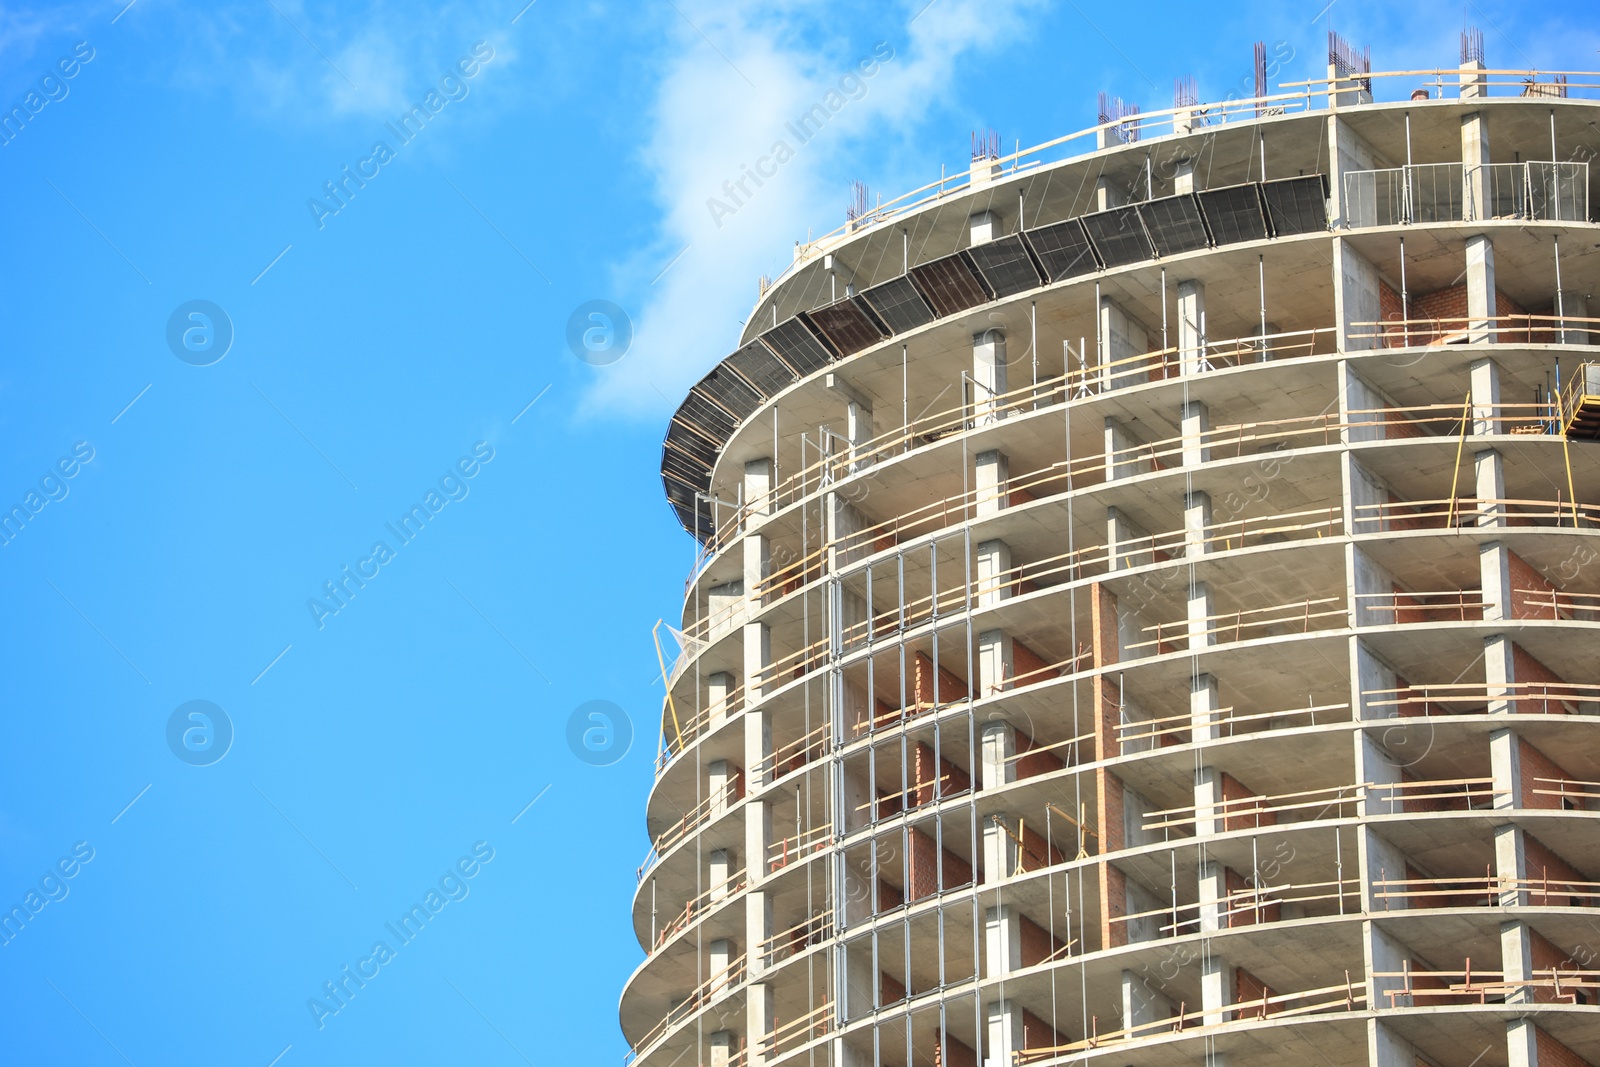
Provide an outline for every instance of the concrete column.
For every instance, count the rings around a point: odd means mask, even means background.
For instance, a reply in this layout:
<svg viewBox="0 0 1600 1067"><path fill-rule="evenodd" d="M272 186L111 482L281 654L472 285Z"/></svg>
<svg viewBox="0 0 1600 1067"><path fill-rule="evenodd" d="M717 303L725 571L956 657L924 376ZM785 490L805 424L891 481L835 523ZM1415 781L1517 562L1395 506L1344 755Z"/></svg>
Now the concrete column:
<svg viewBox="0 0 1600 1067"><path fill-rule="evenodd" d="M1222 772L1212 765L1195 769L1194 796L1196 811L1195 836L1199 838L1212 836L1223 832L1225 825L1222 806L1224 800Z"/></svg>
<svg viewBox="0 0 1600 1067"><path fill-rule="evenodd" d="M1177 315L1178 319L1178 347L1182 372L1185 376L1197 374L1209 369L1205 347L1206 333L1205 286L1199 280L1183 280L1178 283Z"/></svg>
<svg viewBox="0 0 1600 1067"><path fill-rule="evenodd" d="M1474 453L1474 467L1477 501L1477 525L1481 527L1496 527L1506 525L1505 495L1505 488L1502 457L1498 450L1487 449Z"/></svg>
<svg viewBox="0 0 1600 1067"><path fill-rule="evenodd" d="M1107 416L1104 421L1106 479L1110 481L1134 476L1145 472L1147 462L1139 449L1140 441L1115 417Z"/></svg>
<svg viewBox="0 0 1600 1067"><path fill-rule="evenodd" d="M1462 158L1464 169L1464 202L1468 220L1484 220L1491 216L1489 172L1484 169L1491 161L1488 125L1486 116L1479 112L1462 116L1460 123Z"/></svg>
<svg viewBox="0 0 1600 1067"><path fill-rule="evenodd" d="M985 816L981 824L983 857L982 878L985 885L993 885L1010 877L1018 865L1018 851L1016 843L999 815Z"/></svg>
<svg viewBox="0 0 1600 1067"><path fill-rule="evenodd" d="M986 1007L986 1037L983 1062L984 1067L1010 1067L1015 1061L1015 1054L1022 1050L1024 1037L1021 1007L1008 1000L1000 999L989 1003Z"/></svg>
<svg viewBox="0 0 1600 1067"><path fill-rule="evenodd" d="M1193 558L1206 554L1213 549L1210 543L1212 519L1212 502L1209 494L1201 491L1184 493L1184 540L1186 557Z"/></svg>
<svg viewBox="0 0 1600 1067"><path fill-rule="evenodd" d="M713 903L726 899L730 894L730 884L733 873L733 853L731 849L719 848L710 850L709 861L708 880L710 884L708 898Z"/></svg>
<svg viewBox="0 0 1600 1067"><path fill-rule="evenodd" d="M1218 721L1220 714L1220 703L1217 679L1209 674L1198 674L1191 679L1190 700L1191 730L1195 742L1215 740L1222 736Z"/></svg>
<svg viewBox="0 0 1600 1067"><path fill-rule="evenodd" d="M1010 723L1003 720L991 720L983 724L981 736L980 790L989 790L998 788L1015 780L1016 730Z"/></svg>
<svg viewBox="0 0 1600 1067"><path fill-rule="evenodd" d="M1397 1034L1385 1023L1378 1019L1369 1019L1367 1025L1368 1049L1368 1064L1372 1067L1414 1067L1418 1062L1416 1050L1412 1044ZM1389 998L1385 997L1381 1007L1387 1008Z"/></svg>
<svg viewBox="0 0 1600 1067"><path fill-rule="evenodd" d="M769 457L747 461L744 468L743 497L745 508L745 528L749 531L776 512L775 501L771 494L775 487L773 462Z"/></svg>
<svg viewBox="0 0 1600 1067"><path fill-rule="evenodd" d="M729 698L733 688L733 675L728 672L714 672L707 677L707 704L709 728L713 730L726 722L729 714Z"/></svg>
<svg viewBox="0 0 1600 1067"><path fill-rule="evenodd" d="M1006 341L1004 331L997 328L992 328L973 335L972 350L973 361L972 376L974 387L974 425L985 425L993 423L1005 417L1005 413L999 409L995 398L1008 392Z"/></svg>
<svg viewBox="0 0 1600 1067"><path fill-rule="evenodd" d="M1513 597L1509 551L1502 542L1490 542L1479 545L1480 577L1480 587L1484 604L1483 615L1484 621L1510 621L1514 618Z"/></svg>
<svg viewBox="0 0 1600 1067"><path fill-rule="evenodd" d="M1518 920L1501 922L1500 933L1502 960L1502 973L1505 981L1509 983L1530 981L1533 977L1533 970L1530 931L1525 922ZM1531 1003L1534 999L1531 990L1522 989L1507 992L1506 1003Z"/></svg>
<svg viewBox="0 0 1600 1067"><path fill-rule="evenodd" d="M972 214L969 218L969 226L970 244L974 246L990 242L1002 236L1001 221L996 212L985 210Z"/></svg>
<svg viewBox="0 0 1600 1067"><path fill-rule="evenodd" d="M1105 388L1116 388L1142 383L1148 380L1147 369L1126 361L1149 352L1148 332L1143 324L1126 312L1110 296L1102 296L1099 309L1100 360L1102 365L1102 380Z"/></svg>
<svg viewBox="0 0 1600 1067"><path fill-rule="evenodd" d="M1410 950L1370 919L1362 923L1364 962L1368 976L1381 972L1392 974L1402 971ZM1392 1002L1387 994L1389 990L1404 989L1404 978L1392 977L1379 978L1370 977L1368 991L1368 1009L1387 1009L1392 1005L1398 1007L1411 1007L1411 998L1407 996L1395 997ZM1414 1059L1404 1059L1404 1067L1414 1067ZM1414 960L1413 969L1421 969Z"/></svg>
<svg viewBox="0 0 1600 1067"><path fill-rule="evenodd" d="M1102 177L1096 181L1095 211L1104 211L1121 205L1122 199L1118 189L1109 179ZM1122 143L1113 130L1101 130L1098 137L1100 148L1110 147Z"/></svg>
<svg viewBox="0 0 1600 1067"><path fill-rule="evenodd" d="M1371 93L1354 81L1345 81L1329 95L1329 108L1334 109L1372 103ZM1327 77L1331 85L1334 79L1349 76L1348 72L1342 72L1331 58L1327 66Z"/></svg>
<svg viewBox="0 0 1600 1067"><path fill-rule="evenodd" d="M1537 1045L1537 1026L1531 1018L1517 1018L1508 1020L1506 1024L1508 1060L1508 1067L1539 1067L1539 1059Z"/></svg>
<svg viewBox="0 0 1600 1067"><path fill-rule="evenodd" d="M728 938L710 940L708 948L709 956L708 968L711 979L708 991L708 999L714 998L729 987L729 972L733 957L732 943Z"/></svg>
<svg viewBox="0 0 1600 1067"><path fill-rule="evenodd" d="M998 604L1014 595L1011 583L1012 558L1009 546L1001 539L981 541L976 548L976 568L978 587L977 602L978 608L987 608Z"/></svg>
<svg viewBox="0 0 1600 1067"><path fill-rule="evenodd" d="M1374 654L1360 638L1353 640L1351 652L1351 674L1356 683L1360 704L1356 711L1357 717L1366 721L1396 718L1399 710L1392 704L1384 703L1390 700L1397 681L1394 671Z"/></svg>
<svg viewBox="0 0 1600 1067"><path fill-rule="evenodd" d="M1009 465L1007 456L996 449L977 453L975 460L975 477L974 481L975 495L973 508L975 517L984 517L996 514L1009 505Z"/></svg>
<svg viewBox="0 0 1600 1067"><path fill-rule="evenodd" d="M1210 462L1211 450L1208 436L1210 429L1208 405L1200 401L1187 401L1181 407L1182 462L1184 466L1198 466Z"/></svg>
<svg viewBox="0 0 1600 1067"><path fill-rule="evenodd" d="M1335 237L1333 241L1335 322L1338 329L1337 340L1341 351L1364 351L1382 347L1379 327L1358 324L1378 323L1382 316L1379 298L1379 277L1376 267L1356 251L1344 237Z"/></svg>
<svg viewBox="0 0 1600 1067"><path fill-rule="evenodd" d="M1471 399L1473 418L1472 433L1477 436L1504 433L1499 407L1501 402L1500 375L1498 366L1491 358L1474 360L1470 367Z"/></svg>
<svg viewBox="0 0 1600 1067"><path fill-rule="evenodd" d="M1490 737L1491 771L1492 783L1495 790L1494 807L1501 810L1508 810L1518 807L1523 793L1519 736L1508 727L1491 732Z"/></svg>
<svg viewBox="0 0 1600 1067"><path fill-rule="evenodd" d="M1577 292L1564 292L1562 296L1562 313L1568 323L1590 317L1588 296ZM1594 334L1587 329L1587 324L1579 323L1565 327L1561 337L1562 344L1589 345Z"/></svg>
<svg viewBox="0 0 1600 1067"><path fill-rule="evenodd" d="M1189 649L1194 650L1216 644L1216 635L1211 631L1214 625L1215 605L1208 583L1201 581L1193 582L1189 591L1187 601L1187 629Z"/></svg>
<svg viewBox="0 0 1600 1067"><path fill-rule="evenodd" d="M1175 165L1174 182L1174 193L1180 195L1196 193L1195 161L1191 158L1177 160ZM1179 111L1174 117L1175 131L1181 133L1190 132L1192 120L1192 111Z"/></svg>
<svg viewBox="0 0 1600 1067"><path fill-rule="evenodd" d="M1022 969L1020 912L1014 906L1003 906L986 908L985 921L985 978L1003 977Z"/></svg>
<svg viewBox="0 0 1600 1067"><path fill-rule="evenodd" d="M712 1033L709 1037L709 1061L710 1067L727 1067L735 1052L734 1036L731 1031L722 1030Z"/></svg>
<svg viewBox="0 0 1600 1067"><path fill-rule="evenodd" d="M1488 96L1488 82L1485 64L1479 60L1472 60L1462 63L1458 77L1460 96L1463 99L1484 97Z"/></svg>
<svg viewBox="0 0 1600 1067"><path fill-rule="evenodd" d="M772 662L770 629L765 623L751 622L744 626L743 673L745 680L745 705L747 709L763 695L763 687L776 688L777 679L763 679L763 675Z"/></svg>
<svg viewBox="0 0 1600 1067"><path fill-rule="evenodd" d="M747 1062L752 1067L764 1067L769 1061L766 1044L773 1031L775 1010L772 985L764 982L753 982L746 989L746 1004Z"/></svg>
<svg viewBox="0 0 1600 1067"><path fill-rule="evenodd" d="M1508 635L1496 634L1484 638L1485 662L1485 676L1488 698L1488 714L1510 714L1515 706L1511 700L1516 682L1516 675L1513 643Z"/></svg>
<svg viewBox="0 0 1600 1067"><path fill-rule="evenodd" d="M1157 994L1134 971L1122 970L1121 976L1123 1027L1130 1031L1136 1031L1135 1036L1141 1036L1138 1028L1153 1027L1168 1017L1160 1008L1168 1006L1157 1002L1167 999Z"/></svg>
<svg viewBox="0 0 1600 1067"><path fill-rule="evenodd" d="M767 943L774 933L771 894L763 889L753 889L748 892L746 899L745 932L745 942L748 947L747 972L750 979L758 978L768 970L767 957L769 947Z"/></svg>
<svg viewBox="0 0 1600 1067"><path fill-rule="evenodd" d="M1199 864L1198 890L1200 929L1202 933L1215 933L1226 928L1227 922L1223 914L1227 892L1225 867L1220 861L1209 861Z"/></svg>
<svg viewBox="0 0 1600 1067"><path fill-rule="evenodd" d="M867 446L875 436L871 400L847 382L841 375L830 373L825 376L825 386L843 401L846 407L846 438L849 449L847 467L848 473L856 473L870 464L871 457L867 454Z"/></svg>
<svg viewBox="0 0 1600 1067"><path fill-rule="evenodd" d="M1361 730L1354 733L1357 785L1368 785L1365 798L1359 806L1361 815L1372 816L1398 813L1402 807L1394 790L1382 787L1394 785L1402 779L1401 769L1385 748L1368 732Z"/></svg>
<svg viewBox="0 0 1600 1067"><path fill-rule="evenodd" d="M730 805L729 797L737 772L732 770L727 759L711 760L708 765L708 797L710 818L714 819L725 813Z"/></svg>
<svg viewBox="0 0 1600 1067"><path fill-rule="evenodd" d="M1468 331L1472 343L1493 343L1497 340L1495 324L1491 321L1496 314L1496 294L1495 263L1492 243L1486 235L1477 235L1466 238L1466 272Z"/></svg>
<svg viewBox="0 0 1600 1067"><path fill-rule="evenodd" d="M765 601L764 586L770 574L770 539L763 534L746 534L743 540L743 577L739 590L747 599L747 605L759 605Z"/></svg>
<svg viewBox="0 0 1600 1067"><path fill-rule="evenodd" d="M742 623L744 614L743 607L745 600L745 583L741 580L707 588L708 641L714 641Z"/></svg>
<svg viewBox="0 0 1600 1067"><path fill-rule="evenodd" d="M1234 968L1221 958L1208 953L1202 960L1201 989L1202 997L1203 1025L1215 1025L1229 1020L1232 1014L1226 1009L1235 1002L1236 981Z"/></svg>
<svg viewBox="0 0 1600 1067"><path fill-rule="evenodd" d="M1352 543L1346 546L1346 572L1347 594L1353 607L1354 626L1382 626L1394 624L1396 620L1393 602L1394 581L1390 573L1373 559L1367 551L1359 545Z"/></svg>
<svg viewBox="0 0 1600 1067"><path fill-rule="evenodd" d="M1523 829L1515 824L1507 823L1496 827L1494 833L1495 866L1496 876L1500 883L1499 904L1503 907L1524 906L1529 903L1529 893L1520 887L1528 877Z"/></svg>
<svg viewBox="0 0 1600 1067"><path fill-rule="evenodd" d="M1014 672L1013 641L1009 634L997 629L980 633L978 637L978 649L979 699L1011 688L1010 677Z"/></svg>
<svg viewBox="0 0 1600 1067"><path fill-rule="evenodd" d="M1116 507L1108 507L1107 531L1108 569L1114 571L1140 566L1151 561L1153 557L1150 549L1144 542L1145 532Z"/></svg>

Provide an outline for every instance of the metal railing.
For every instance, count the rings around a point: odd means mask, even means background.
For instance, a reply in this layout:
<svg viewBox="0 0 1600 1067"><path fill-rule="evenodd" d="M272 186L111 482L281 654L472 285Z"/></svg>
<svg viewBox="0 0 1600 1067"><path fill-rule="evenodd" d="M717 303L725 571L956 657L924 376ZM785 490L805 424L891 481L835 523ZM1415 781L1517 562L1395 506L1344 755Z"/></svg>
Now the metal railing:
<svg viewBox="0 0 1600 1067"><path fill-rule="evenodd" d="M1351 172L1344 175L1344 199L1341 205L1347 229L1438 222L1502 220L1548 221L1588 221L1588 162L1527 161L1467 166L1461 163L1433 163Z"/></svg>

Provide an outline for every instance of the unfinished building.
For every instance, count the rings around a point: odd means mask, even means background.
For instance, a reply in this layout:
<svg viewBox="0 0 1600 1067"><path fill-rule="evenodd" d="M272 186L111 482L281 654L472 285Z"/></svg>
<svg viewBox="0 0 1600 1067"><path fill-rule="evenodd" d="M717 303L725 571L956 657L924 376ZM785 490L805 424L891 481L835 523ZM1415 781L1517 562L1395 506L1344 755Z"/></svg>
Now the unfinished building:
<svg viewBox="0 0 1600 1067"><path fill-rule="evenodd" d="M763 291L740 346L689 392L670 427L661 464L670 502L698 543L667 700L632 921L646 956L621 997L621 1024L638 1064L1001 1067L1063 1063L1487 1067L1600 1063L1600 642L1600 335L1600 242L1591 159L1600 149L1600 76L1489 70L1469 36L1458 69L1384 75L1333 39L1327 79L1209 106L1181 87L1173 110L1142 114L1108 101L1096 128L1003 158L993 138L975 139L971 171L870 210L861 196L846 228L798 249L793 267Z"/></svg>

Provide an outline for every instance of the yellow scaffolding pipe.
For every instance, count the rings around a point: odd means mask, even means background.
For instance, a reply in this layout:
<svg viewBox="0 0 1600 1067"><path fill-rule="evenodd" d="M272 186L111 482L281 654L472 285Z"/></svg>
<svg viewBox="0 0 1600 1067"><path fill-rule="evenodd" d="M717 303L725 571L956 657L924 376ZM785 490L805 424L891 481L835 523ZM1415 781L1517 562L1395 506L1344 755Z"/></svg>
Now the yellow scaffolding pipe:
<svg viewBox="0 0 1600 1067"><path fill-rule="evenodd" d="M659 637L659 629L664 623L664 619L659 619L652 631L652 635L665 690L667 702L674 728L677 742L677 750L681 752L684 746L684 741L678 719L671 691L671 685L665 665L664 658Z"/></svg>

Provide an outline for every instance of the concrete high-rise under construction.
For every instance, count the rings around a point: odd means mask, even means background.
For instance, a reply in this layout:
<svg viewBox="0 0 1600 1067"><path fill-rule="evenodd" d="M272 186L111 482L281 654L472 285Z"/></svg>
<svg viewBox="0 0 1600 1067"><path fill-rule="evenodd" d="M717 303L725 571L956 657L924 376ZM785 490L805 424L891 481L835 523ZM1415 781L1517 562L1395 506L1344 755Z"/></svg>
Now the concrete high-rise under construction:
<svg viewBox="0 0 1600 1067"><path fill-rule="evenodd" d="M1600 76L1490 70L1469 33L1457 68L1384 75L1334 37L1327 78L1211 105L1182 83L1173 109L1143 113L1105 97L1095 128L1005 157L993 135L975 136L971 171L874 207L859 195L844 229L797 248L793 267L762 291L738 348L692 389L669 426L661 467L670 503L698 543L669 687L632 922L647 955L622 994L621 1023L638 1064L669 1065L1344 1065L1464 1067L1600 1065L1600 386L1600 241L1591 158L1600 152Z"/></svg>

